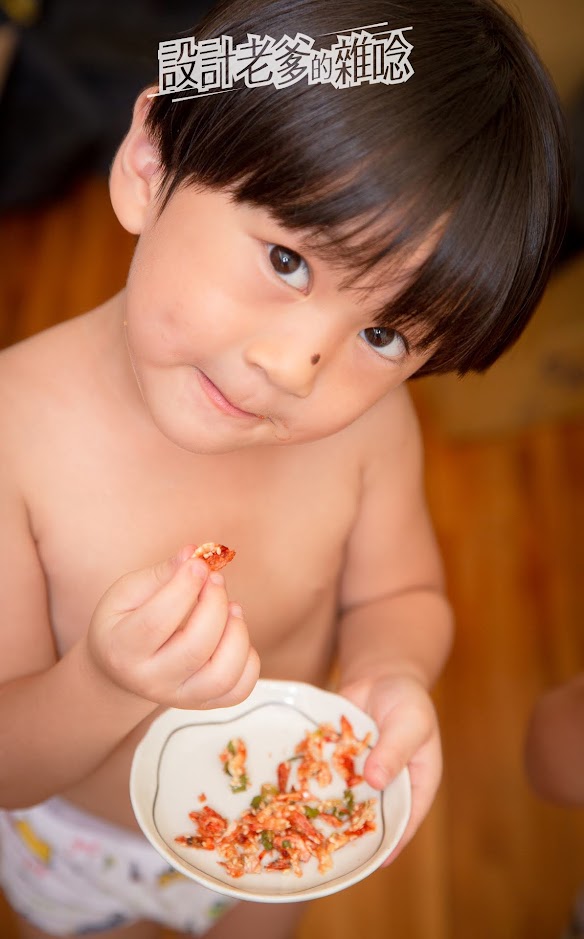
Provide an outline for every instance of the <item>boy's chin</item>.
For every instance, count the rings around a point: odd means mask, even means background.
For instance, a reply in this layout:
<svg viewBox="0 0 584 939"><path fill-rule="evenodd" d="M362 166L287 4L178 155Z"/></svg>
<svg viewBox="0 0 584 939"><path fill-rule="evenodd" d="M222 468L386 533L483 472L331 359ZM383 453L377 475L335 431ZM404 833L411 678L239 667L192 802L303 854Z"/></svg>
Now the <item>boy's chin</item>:
<svg viewBox="0 0 584 939"><path fill-rule="evenodd" d="M213 455L232 453L246 449L291 446L313 443L341 432L348 424L344 422L334 425L329 421L321 423L313 421L310 426L292 428L284 424L267 418L251 426L241 426L236 420L219 414L216 420L204 416L200 418L194 413L189 420L163 408L158 410L147 405L152 423L168 442L183 450L194 454Z"/></svg>
<svg viewBox="0 0 584 939"><path fill-rule="evenodd" d="M255 431L240 432L218 425L214 427L185 427L161 420L153 416L153 423L168 442L182 450L190 453L204 455L218 455L236 452L247 448L271 446L279 442L269 433L268 428L259 428Z"/></svg>

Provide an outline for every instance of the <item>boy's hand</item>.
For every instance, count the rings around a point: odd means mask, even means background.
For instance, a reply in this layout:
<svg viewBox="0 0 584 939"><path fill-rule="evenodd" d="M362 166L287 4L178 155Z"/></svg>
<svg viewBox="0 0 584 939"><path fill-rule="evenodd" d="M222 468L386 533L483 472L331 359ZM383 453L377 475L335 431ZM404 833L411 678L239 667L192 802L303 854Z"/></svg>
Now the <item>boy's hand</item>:
<svg viewBox="0 0 584 939"><path fill-rule="evenodd" d="M356 682L340 689L340 693L371 715L379 727L379 738L365 762L364 775L367 782L376 789L384 789L403 767L408 766L412 789L412 809L410 819L401 840L383 866L392 862L410 840L430 808L440 781L442 770L442 757L438 722L433 703L424 685L417 679L408 675L395 675L372 681Z"/></svg>
<svg viewBox="0 0 584 939"><path fill-rule="evenodd" d="M251 693L259 674L259 657L252 647L240 606L228 601L222 574L211 573L203 560L190 557L196 546L187 546L175 557L154 567L127 574L115 583L101 599L93 616L88 635L88 649L94 662L117 686L159 705L195 709L230 706L243 700Z"/></svg>

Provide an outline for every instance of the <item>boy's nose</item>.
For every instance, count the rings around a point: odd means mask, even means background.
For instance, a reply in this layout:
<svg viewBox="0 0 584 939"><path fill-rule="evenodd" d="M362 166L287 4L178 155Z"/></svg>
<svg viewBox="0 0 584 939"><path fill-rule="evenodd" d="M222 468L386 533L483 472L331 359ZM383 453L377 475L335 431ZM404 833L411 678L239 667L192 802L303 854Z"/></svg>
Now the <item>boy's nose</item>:
<svg viewBox="0 0 584 939"><path fill-rule="evenodd" d="M282 335L257 337L248 344L245 354L245 359L248 364L262 370L272 385L285 392L303 398L310 394L322 367L322 360L325 356L321 355L322 343L318 346L318 340L313 340L311 345L304 341L299 341L290 336Z"/></svg>

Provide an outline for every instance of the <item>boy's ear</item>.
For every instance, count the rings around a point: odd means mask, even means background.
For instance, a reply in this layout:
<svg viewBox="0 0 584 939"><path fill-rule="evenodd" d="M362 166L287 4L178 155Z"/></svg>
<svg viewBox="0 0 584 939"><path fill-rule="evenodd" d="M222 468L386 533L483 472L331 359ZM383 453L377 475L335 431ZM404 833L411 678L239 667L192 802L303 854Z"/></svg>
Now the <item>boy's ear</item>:
<svg viewBox="0 0 584 939"><path fill-rule="evenodd" d="M152 205L161 180L161 167L158 151L149 138L144 127L144 121L151 99L146 96L157 89L150 86L140 94L135 103L131 127L116 153L110 172L110 195L114 211L122 226L129 232L135 234L141 233L149 209Z"/></svg>

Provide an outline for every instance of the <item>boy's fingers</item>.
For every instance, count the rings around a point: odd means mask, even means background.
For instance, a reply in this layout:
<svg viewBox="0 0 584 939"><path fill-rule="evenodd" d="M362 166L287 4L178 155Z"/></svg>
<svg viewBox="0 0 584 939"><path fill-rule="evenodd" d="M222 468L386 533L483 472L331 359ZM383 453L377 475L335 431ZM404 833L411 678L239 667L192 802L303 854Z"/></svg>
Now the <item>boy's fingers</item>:
<svg viewBox="0 0 584 939"><path fill-rule="evenodd" d="M406 829L398 845L382 866L386 866L393 861L411 839L430 808L440 781L442 766L440 740L434 712L414 707L398 707L388 713L379 724L379 739L367 759L363 771L366 781L375 788L382 789L394 779L404 767L408 766L412 791L412 808Z"/></svg>
<svg viewBox="0 0 584 939"><path fill-rule="evenodd" d="M442 757L439 736L435 733L424 745L409 766L410 778L412 790L412 805L411 814L403 835L395 849L382 865L384 867L392 863L410 841L430 809L439 786L442 772Z"/></svg>
<svg viewBox="0 0 584 939"><path fill-rule="evenodd" d="M183 563L191 556L195 549L195 545L189 545L184 547L174 556L149 567L128 573L119 579L107 593L110 617L117 618L140 607L163 586L169 582Z"/></svg>
<svg viewBox="0 0 584 939"><path fill-rule="evenodd" d="M255 649L251 647L248 653L243 671L238 682L230 691L215 699L210 700L205 703L205 708L221 708L233 706L246 699L252 692L260 676L260 671L261 665L259 655Z"/></svg>
<svg viewBox="0 0 584 939"><path fill-rule="evenodd" d="M221 639L209 660L199 670L187 677L181 688L181 702L195 699L199 702L198 707L208 707L208 702L217 700L231 693L239 685L248 665L250 653L250 642L248 630L242 618L230 614ZM177 706L188 707L193 705L181 703Z"/></svg>
<svg viewBox="0 0 584 939"><path fill-rule="evenodd" d="M389 712L379 726L379 738L364 764L364 775L368 783L375 788L384 789L410 761L414 755L428 739L432 729L416 708L397 708Z"/></svg>
<svg viewBox="0 0 584 939"><path fill-rule="evenodd" d="M199 559L193 559L178 565L168 580L164 583L138 607L127 614L119 623L116 632L116 643L118 650L138 658L143 658L153 654L166 642L189 615L197 602L209 575L207 565ZM150 582L157 576L152 568L148 575ZM169 572L165 569L164 576Z"/></svg>
<svg viewBox="0 0 584 939"><path fill-rule="evenodd" d="M201 590L195 608L191 610L182 629L175 631L159 649L154 662L156 669L163 670L178 686L194 673L199 671L212 656L222 639L229 616L229 604L222 575L216 572L211 573Z"/></svg>

